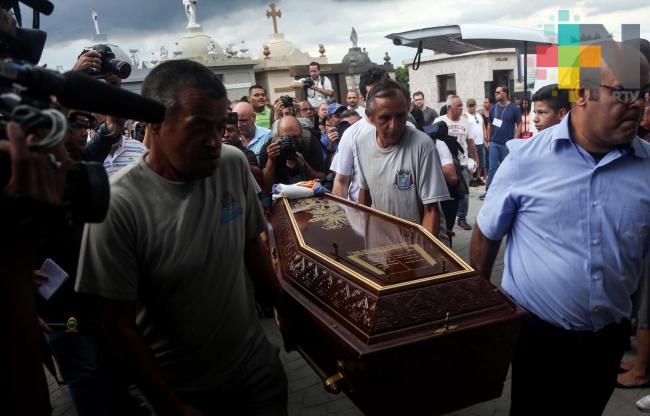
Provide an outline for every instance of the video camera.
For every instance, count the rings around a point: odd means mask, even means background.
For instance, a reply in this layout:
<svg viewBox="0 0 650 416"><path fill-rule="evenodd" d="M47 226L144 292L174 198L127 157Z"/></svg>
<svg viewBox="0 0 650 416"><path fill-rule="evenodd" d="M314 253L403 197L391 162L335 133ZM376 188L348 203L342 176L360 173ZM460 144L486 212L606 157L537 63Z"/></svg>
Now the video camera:
<svg viewBox="0 0 650 416"><path fill-rule="evenodd" d="M68 130L68 120L57 108L61 106L119 117L157 123L163 121L165 109L161 104L125 90L120 89L76 71L70 71L64 74L35 66L41 57L46 37L45 32L38 30L40 13L48 15L53 11L53 4L46 0L19 0L34 11L33 29L23 29L20 8L17 0L0 0L0 140L6 139L6 125L12 121L17 122L26 135L33 134L40 140L29 144L30 151L48 154L54 169L57 161L51 154L51 150L62 143ZM107 213L110 192L106 173L101 163L77 162L67 173L63 205L69 214L68 218L77 222L101 222ZM0 189L4 189L11 176L11 159L6 153L0 153ZM109 65L115 66L115 62L108 59ZM117 64L118 71L123 67ZM13 16L8 12L12 8Z"/></svg>

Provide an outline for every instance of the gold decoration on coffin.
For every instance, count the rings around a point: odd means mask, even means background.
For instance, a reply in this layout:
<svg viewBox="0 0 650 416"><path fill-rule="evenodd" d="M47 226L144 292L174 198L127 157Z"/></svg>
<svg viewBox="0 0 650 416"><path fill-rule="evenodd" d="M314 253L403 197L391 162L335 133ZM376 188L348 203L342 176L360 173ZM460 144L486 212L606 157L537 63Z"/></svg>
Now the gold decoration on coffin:
<svg viewBox="0 0 650 416"><path fill-rule="evenodd" d="M307 222L314 223L322 223L321 226L324 230L337 230L342 228L348 224L348 220L345 211L338 206L338 204L329 204L327 200L308 198L293 206L293 214L304 212L311 214L312 218Z"/></svg>

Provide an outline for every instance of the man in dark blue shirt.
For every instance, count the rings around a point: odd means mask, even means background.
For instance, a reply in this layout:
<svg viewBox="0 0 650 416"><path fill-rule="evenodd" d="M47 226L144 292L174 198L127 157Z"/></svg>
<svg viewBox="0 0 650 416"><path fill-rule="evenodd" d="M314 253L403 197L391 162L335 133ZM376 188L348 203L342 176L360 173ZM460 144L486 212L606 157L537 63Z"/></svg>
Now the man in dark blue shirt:
<svg viewBox="0 0 650 416"><path fill-rule="evenodd" d="M490 184L499 166L508 154L508 149L506 146L506 142L514 138L519 138L522 120L520 111L516 105L509 101L509 90L506 86L498 85L495 91L495 98L496 102L491 107L489 113L488 133L487 135L489 147L489 164L488 179L486 189L489 189ZM480 199L484 199L485 194L481 194Z"/></svg>

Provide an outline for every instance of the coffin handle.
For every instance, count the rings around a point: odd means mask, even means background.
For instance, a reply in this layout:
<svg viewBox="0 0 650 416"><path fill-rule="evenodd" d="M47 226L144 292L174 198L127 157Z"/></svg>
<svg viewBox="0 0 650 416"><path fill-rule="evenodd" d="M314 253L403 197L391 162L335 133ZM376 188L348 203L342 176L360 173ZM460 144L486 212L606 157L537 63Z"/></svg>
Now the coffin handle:
<svg viewBox="0 0 650 416"><path fill-rule="evenodd" d="M340 393L341 389L341 383L344 379L344 375L340 372L337 373L325 379L324 384L325 390L330 393L336 394Z"/></svg>

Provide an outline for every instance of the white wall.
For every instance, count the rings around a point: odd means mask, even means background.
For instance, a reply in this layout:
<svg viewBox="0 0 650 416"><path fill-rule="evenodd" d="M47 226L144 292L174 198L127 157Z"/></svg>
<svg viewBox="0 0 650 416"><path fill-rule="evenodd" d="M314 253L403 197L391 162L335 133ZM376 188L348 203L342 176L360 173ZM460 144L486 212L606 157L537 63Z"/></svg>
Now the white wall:
<svg viewBox="0 0 650 416"><path fill-rule="evenodd" d="M410 92L423 91L426 104L438 111L447 97L438 97L437 75L455 74L456 86L456 92L465 103L468 98L474 98L480 103L485 98L484 83L492 80L493 70L512 70L515 78L517 74L516 52L483 52L456 56L438 55L424 58L417 72L413 70L411 63L407 65L409 69ZM506 60L497 60L498 58Z"/></svg>

